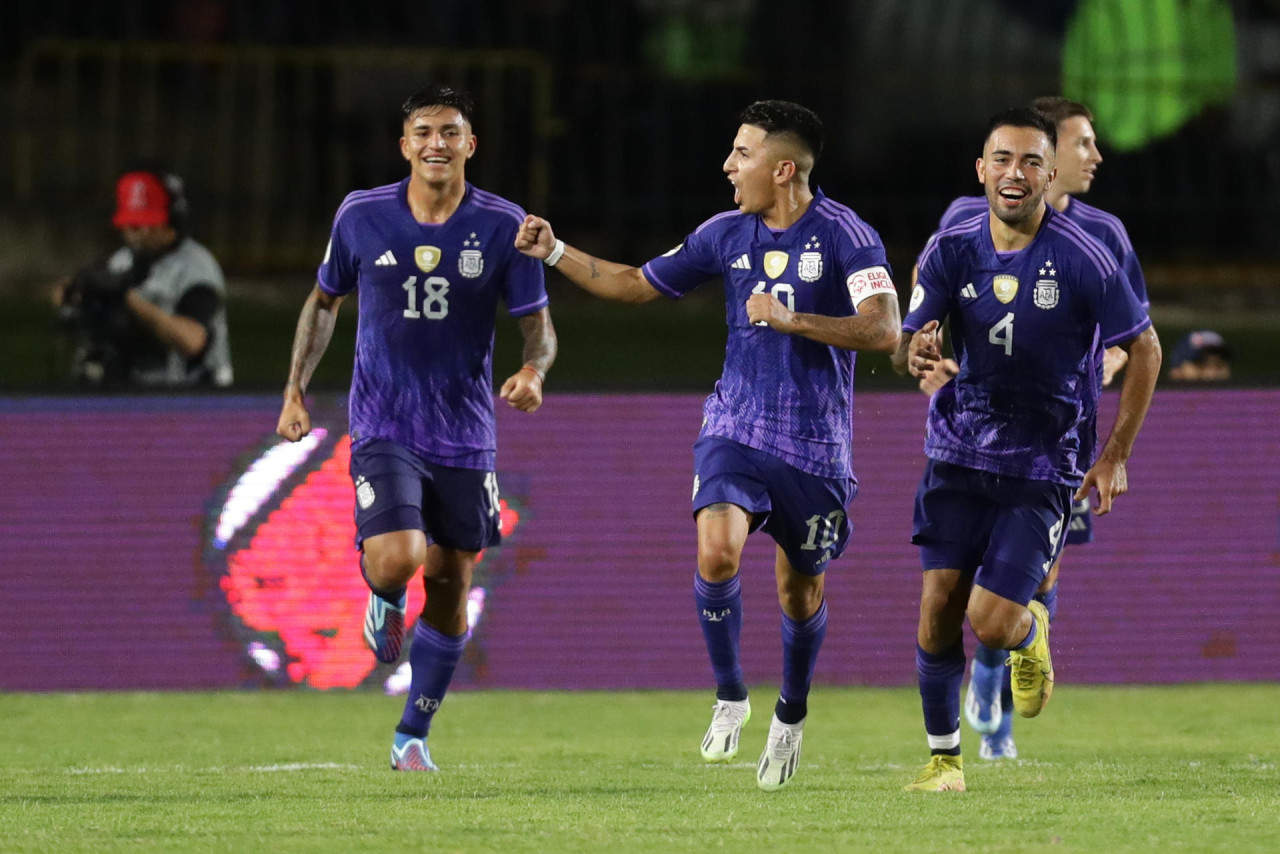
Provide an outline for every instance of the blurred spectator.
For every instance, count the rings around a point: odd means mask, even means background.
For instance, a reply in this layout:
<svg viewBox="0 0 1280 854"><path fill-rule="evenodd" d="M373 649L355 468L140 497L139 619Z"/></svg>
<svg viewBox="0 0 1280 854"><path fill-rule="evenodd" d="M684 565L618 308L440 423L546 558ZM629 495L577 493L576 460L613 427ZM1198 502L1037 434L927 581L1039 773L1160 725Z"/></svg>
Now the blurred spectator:
<svg viewBox="0 0 1280 854"><path fill-rule="evenodd" d="M1169 360L1170 368L1169 375L1171 379L1179 381L1225 381L1230 379L1232 354L1223 337L1217 332L1210 330L1198 330L1190 333L1181 339L1172 352Z"/></svg>
<svg viewBox="0 0 1280 854"><path fill-rule="evenodd" d="M141 170L122 175L116 187L117 206L112 222L125 243L104 261L85 266L59 290L60 326L74 341L71 370L74 379L93 386L159 388L199 386L224 387L232 383L232 375L225 307L225 286L222 270L210 252L187 234L188 206L181 178L169 173Z"/></svg>

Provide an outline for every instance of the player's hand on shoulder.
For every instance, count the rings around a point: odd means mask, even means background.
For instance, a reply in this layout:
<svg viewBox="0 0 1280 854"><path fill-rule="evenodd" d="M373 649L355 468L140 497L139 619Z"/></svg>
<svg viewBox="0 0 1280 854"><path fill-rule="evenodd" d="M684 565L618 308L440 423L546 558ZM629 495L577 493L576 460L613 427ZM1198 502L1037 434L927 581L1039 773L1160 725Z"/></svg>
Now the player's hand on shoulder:
<svg viewBox="0 0 1280 854"><path fill-rule="evenodd" d="M549 222L542 218L528 213L518 229L514 243L515 248L526 255L542 260L549 256L555 245L555 237Z"/></svg>
<svg viewBox="0 0 1280 854"><path fill-rule="evenodd" d="M759 293L750 295L746 303L746 310L749 322L758 326L768 326L780 332L791 332L795 314L787 308L777 298L770 294Z"/></svg>
<svg viewBox="0 0 1280 854"><path fill-rule="evenodd" d="M542 392L543 380L542 375L529 366L525 366L507 379L502 386L499 393L500 397L506 400L513 407L520 411L530 413L536 411L542 403Z"/></svg>
<svg viewBox="0 0 1280 854"><path fill-rule="evenodd" d="M302 399L295 395L287 395L278 420L276 431L278 435L293 442L297 442L310 433L312 428L310 416Z"/></svg>
<svg viewBox="0 0 1280 854"><path fill-rule="evenodd" d="M946 358L941 360L929 371L920 378L919 387L921 391L930 396L951 381L958 373L958 364L954 359Z"/></svg>

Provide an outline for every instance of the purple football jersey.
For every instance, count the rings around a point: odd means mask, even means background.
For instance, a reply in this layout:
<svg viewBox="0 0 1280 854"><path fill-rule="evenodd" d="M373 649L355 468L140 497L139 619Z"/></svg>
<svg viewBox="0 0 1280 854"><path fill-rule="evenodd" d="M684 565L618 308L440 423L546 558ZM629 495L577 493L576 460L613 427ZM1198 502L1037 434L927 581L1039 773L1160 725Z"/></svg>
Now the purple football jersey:
<svg viewBox="0 0 1280 854"><path fill-rule="evenodd" d="M793 311L839 317L855 315L857 304L874 293L893 292L885 251L877 233L848 208L817 192L807 211L787 230L775 234L759 216L727 211L706 221L677 248L647 263L642 270L648 281L667 297L677 298L716 276L723 277L729 331L723 373L705 404L701 435L725 437L777 457L796 468L821 477L852 478L851 449L854 352L750 324L744 305L752 293L771 293Z"/></svg>
<svg viewBox="0 0 1280 854"><path fill-rule="evenodd" d="M1005 475L1077 485L1093 460L1096 443L1096 416L1100 385L1093 358L1095 348L1129 341L1152 324L1108 249L1070 219L1047 207L1044 220L1032 243L1016 253L995 253L987 216L972 217L933 235L921 256L917 282L903 329L914 332L931 320L950 318L952 347L960 367L957 377L933 395L930 406L925 454L934 459Z"/></svg>
<svg viewBox="0 0 1280 854"><path fill-rule="evenodd" d="M328 248L318 273L319 288L332 295L359 292L359 315L355 362L349 401L351 437L355 446L376 438L397 442L436 464L493 471L497 451L491 369L497 304L500 297L513 317L533 313L548 305L542 263L515 250L514 235L525 214L519 206L468 184L461 204L444 224L417 223L407 204L408 177L399 183L349 194L337 211Z"/></svg>
<svg viewBox="0 0 1280 854"><path fill-rule="evenodd" d="M1117 217L1085 203L1074 197L1069 197L1067 208L1062 213L1104 244L1117 260L1137 298L1144 308L1149 308L1149 299L1143 271L1124 225ZM963 196L954 200L943 215L938 227L939 231L956 225L962 220L988 213L989 207L985 196Z"/></svg>

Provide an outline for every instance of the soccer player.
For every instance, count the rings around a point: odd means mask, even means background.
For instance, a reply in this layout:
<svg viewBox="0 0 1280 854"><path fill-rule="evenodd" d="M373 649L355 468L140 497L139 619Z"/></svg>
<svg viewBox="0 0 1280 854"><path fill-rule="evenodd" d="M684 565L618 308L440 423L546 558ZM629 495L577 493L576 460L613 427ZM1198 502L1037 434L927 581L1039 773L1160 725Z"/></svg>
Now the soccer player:
<svg viewBox="0 0 1280 854"><path fill-rule="evenodd" d="M516 205L465 181L465 166L476 150L471 97L447 86L433 84L411 95L403 104L400 149L409 166L410 176L394 184L349 194L338 210L316 285L300 313L277 433L296 442L312 429L304 399L306 387L330 339L338 310L348 293L359 291L359 322L350 403L351 462L362 573L370 589L363 634L379 661L390 664L399 657L404 636L407 584L421 565L427 604L414 627L409 656L413 677L391 751L391 768L401 771L435 771L425 739L467 641L466 603L476 554L500 540L492 366L496 308L500 298L517 321L523 338L523 365L502 384L499 395L519 411L533 412L541 405L543 382L557 350L541 265L512 248L525 212Z"/></svg>
<svg viewBox="0 0 1280 854"><path fill-rule="evenodd" d="M828 617L822 576L830 561L845 551L851 528L845 512L857 489L850 462L854 350L892 351L900 328L897 299L880 236L848 208L828 198L808 181L823 146L823 124L811 110L786 101L760 101L747 106L723 169L734 188L735 210L718 214L702 224L676 248L638 268L596 258L557 239L547 221L530 215L520 230L516 246L555 267L576 284L599 297L633 303L679 297L714 277L724 277L729 331L723 374L705 404L701 434L694 446L693 508L698 541L694 598L717 686L717 703L700 751L707 762L727 762L737 754L740 732L752 713L738 655L742 614L738 569L747 534L762 528L776 541L775 573L782 614L783 682L757 772L757 784L767 792L783 787L796 771L807 712L807 697Z"/></svg>
<svg viewBox="0 0 1280 854"><path fill-rule="evenodd" d="M1030 106L1054 122L1058 138L1056 149L1056 175L1045 194L1045 202L1103 243L1117 259L1143 308L1149 307L1144 274L1125 228L1119 219L1076 198L1089 191L1102 159L1092 123L1092 112L1084 105L1056 95L1036 98ZM963 708L970 725L982 735L978 757L989 760L1016 758L1017 751L1013 736L1012 700L1009 670L1004 664L1005 652L978 644ZM1090 498L1073 502L1066 538L1066 546L1092 542L1094 537ZM949 206L940 223L939 230L949 228L968 218L988 215L986 196L960 197ZM1044 604L1052 622L1057 612L1059 574L1062 557L1060 553L1034 597ZM1103 387L1107 387L1128 358L1122 347L1112 347L1100 350ZM952 359L944 359L938 370L931 371L920 380L922 390L930 394L956 374L958 367Z"/></svg>
<svg viewBox="0 0 1280 854"><path fill-rule="evenodd" d="M908 791L963 791L964 781L959 735L960 686L966 664L961 629L966 616L980 643L1006 651L1012 668L1012 703L1020 716L1035 717L1050 699L1053 683L1046 608L1032 598L1060 551L1072 501L1097 491L1097 515L1108 513L1115 498L1127 490L1126 463L1148 407L1160 365L1160 346L1149 317L1107 248L1043 200L1055 176L1056 126L1039 112L1021 107L999 114L991 120L976 172L986 191L989 212L934 234L922 255L894 367L920 378L939 363L938 327L949 316L959 373L931 397L925 452L928 460L915 505L913 542L921 548L923 583L917 641L917 672L931 759ZM1099 338L1103 346L1124 346L1129 356L1117 417L1108 441L1095 458L1097 405L1102 387L1094 352Z"/></svg>

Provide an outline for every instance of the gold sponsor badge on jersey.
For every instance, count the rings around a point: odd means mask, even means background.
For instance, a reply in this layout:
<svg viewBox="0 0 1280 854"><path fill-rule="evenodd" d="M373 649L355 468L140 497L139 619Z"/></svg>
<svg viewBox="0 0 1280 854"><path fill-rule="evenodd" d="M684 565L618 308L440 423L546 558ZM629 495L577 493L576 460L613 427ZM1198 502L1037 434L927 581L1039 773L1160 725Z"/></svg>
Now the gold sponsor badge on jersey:
<svg viewBox="0 0 1280 854"><path fill-rule="evenodd" d="M778 251L770 251L765 254L763 264L766 274L771 278L776 278L785 271L789 263L789 257L786 252Z"/></svg>
<svg viewBox="0 0 1280 854"><path fill-rule="evenodd" d="M416 247L414 251L414 257L416 265L424 272L430 272L435 269L441 258L441 251L438 247L426 245Z"/></svg>
<svg viewBox="0 0 1280 854"><path fill-rule="evenodd" d="M1019 284L1017 277L1009 275L998 275L993 278L992 287L994 294L1000 302L1006 304L1012 301L1016 295L1018 290Z"/></svg>

